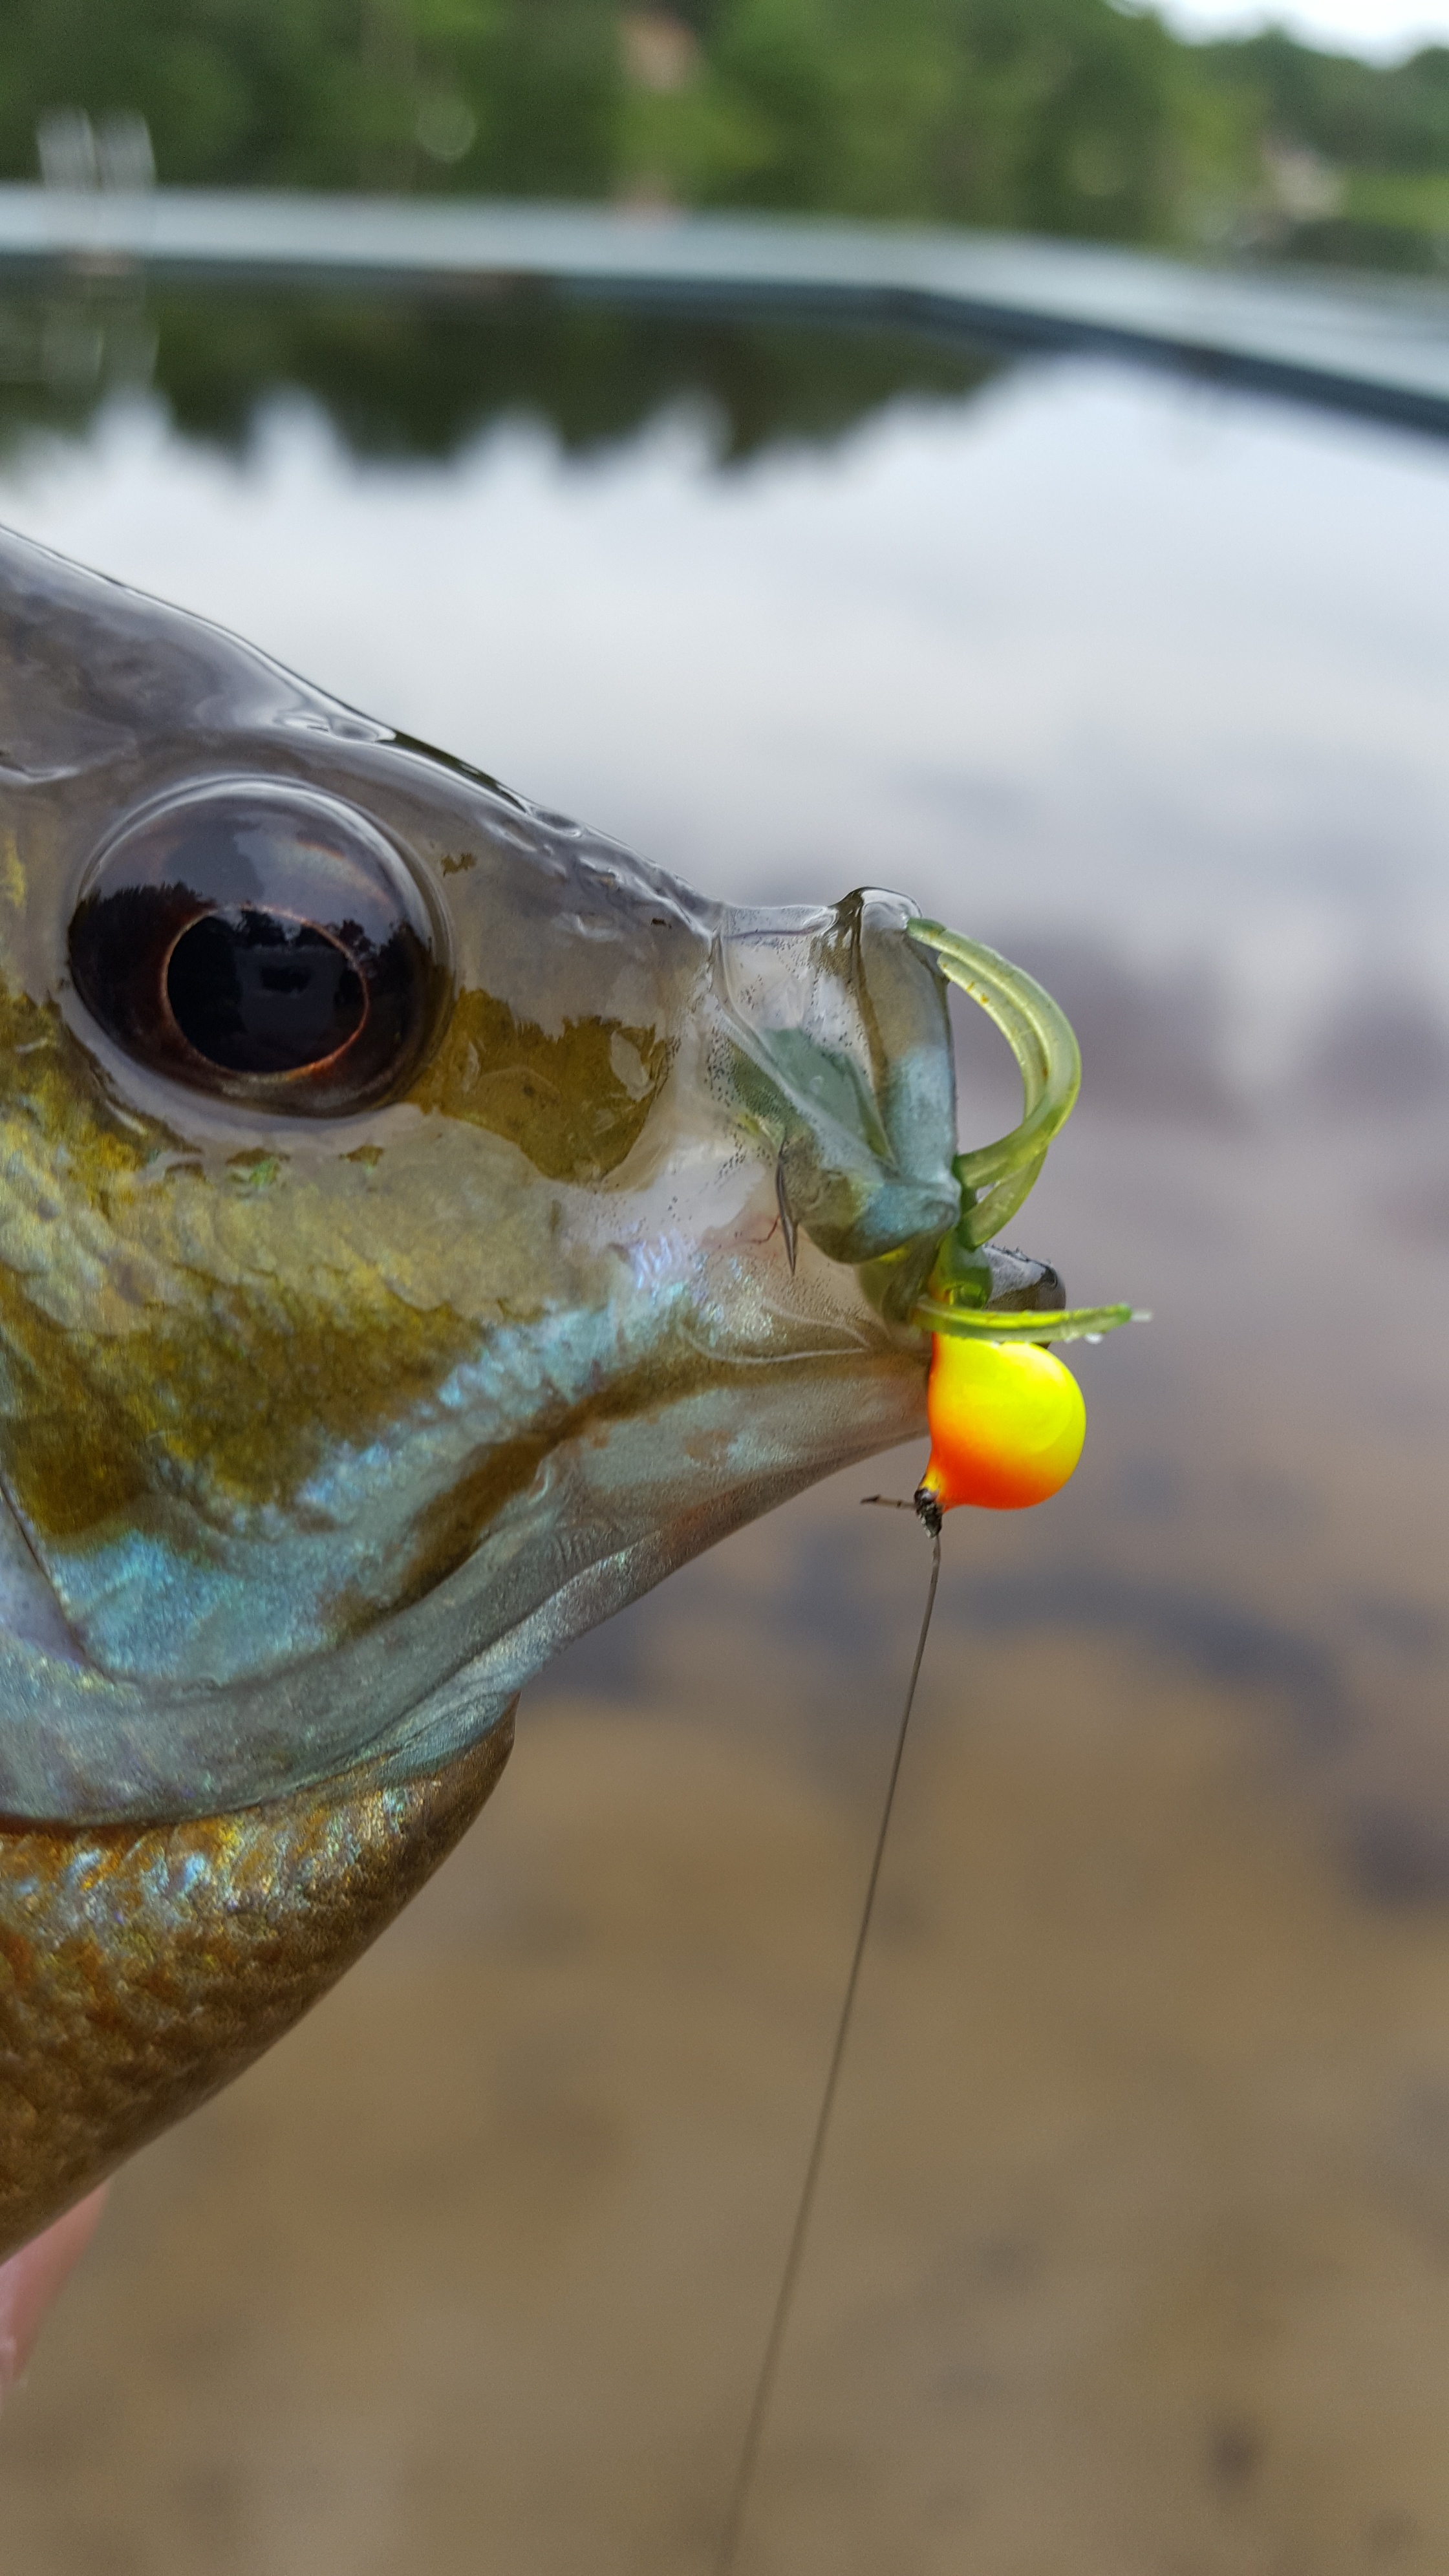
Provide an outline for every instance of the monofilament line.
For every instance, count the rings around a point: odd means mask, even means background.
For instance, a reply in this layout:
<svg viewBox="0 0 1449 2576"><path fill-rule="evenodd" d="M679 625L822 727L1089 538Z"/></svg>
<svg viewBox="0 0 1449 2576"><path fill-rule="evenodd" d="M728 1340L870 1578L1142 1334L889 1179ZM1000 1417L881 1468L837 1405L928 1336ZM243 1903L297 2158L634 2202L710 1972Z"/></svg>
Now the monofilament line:
<svg viewBox="0 0 1449 2576"><path fill-rule="evenodd" d="M738 2550L808 2232L866 1948L913 1704L936 1598L941 1556L940 1521L922 1515L932 1541L931 1573L920 1631L901 1713L868 1880L825 2083L786 2258L742 2446L735 2482L716 2563L716 2576L733 2576Z"/></svg>

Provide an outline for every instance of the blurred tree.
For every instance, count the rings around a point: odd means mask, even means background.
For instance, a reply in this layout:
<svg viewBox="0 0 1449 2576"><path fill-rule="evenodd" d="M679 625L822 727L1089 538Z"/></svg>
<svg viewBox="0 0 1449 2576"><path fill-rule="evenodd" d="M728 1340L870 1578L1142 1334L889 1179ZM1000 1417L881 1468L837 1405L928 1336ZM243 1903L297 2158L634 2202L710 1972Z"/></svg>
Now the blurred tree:
<svg viewBox="0 0 1449 2576"><path fill-rule="evenodd" d="M1259 230L1263 247L1331 262L1428 269L1449 264L1449 48L1432 46L1387 69L1297 44L1280 30L1200 49L1204 81L1222 83L1251 98L1253 127L1261 139L1269 211Z"/></svg>
<svg viewBox="0 0 1449 2576"><path fill-rule="evenodd" d="M601 197L610 194L616 178L616 132L624 82L616 12L594 0L515 0L498 8L486 42L473 53L473 91L480 117L480 142L472 181L511 194Z"/></svg>
<svg viewBox="0 0 1449 2576"><path fill-rule="evenodd" d="M1306 47L1282 33L1196 46L1178 40L1136 0L456 0L9 0L0 15L0 170L33 174L37 120L62 109L85 111L96 126L129 113L146 119L164 182L444 190L775 207L1008 226L1110 239L1288 248L1323 237L1326 213L1430 239L1443 220L1449 165L1449 48L1431 48L1390 71Z"/></svg>
<svg viewBox="0 0 1449 2576"><path fill-rule="evenodd" d="M699 80L690 91L654 103L632 138L635 152L647 147L653 174L685 199L981 222L1121 239L1167 239L1184 231L1203 192L1241 186L1252 159L1247 92L1194 79L1194 58L1150 15L1127 15L1109 0L793 0L724 0L710 18Z"/></svg>
<svg viewBox="0 0 1449 2576"><path fill-rule="evenodd" d="M78 106L97 120L117 110L139 111L149 123L160 177L174 183L461 188L575 195L607 193L613 178L622 76L615 13L599 0L126 0L11 0L0 21L0 163L15 176L34 173L36 120L59 105Z"/></svg>
<svg viewBox="0 0 1449 2576"><path fill-rule="evenodd" d="M1204 73L1252 85L1261 119L1278 135L1315 149L1331 162L1401 171L1449 171L1449 47L1430 47L1395 67L1380 68L1344 55L1322 52L1297 43L1277 29L1254 38L1202 48L1200 59Z"/></svg>

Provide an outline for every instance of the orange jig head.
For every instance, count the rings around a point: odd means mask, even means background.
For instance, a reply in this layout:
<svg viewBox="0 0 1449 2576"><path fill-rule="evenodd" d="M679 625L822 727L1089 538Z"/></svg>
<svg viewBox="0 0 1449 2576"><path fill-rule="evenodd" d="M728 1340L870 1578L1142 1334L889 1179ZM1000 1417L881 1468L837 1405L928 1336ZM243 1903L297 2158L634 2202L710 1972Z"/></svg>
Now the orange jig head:
<svg viewBox="0 0 1449 2576"><path fill-rule="evenodd" d="M1085 1405L1077 1380L1049 1350L1030 1342L1004 1344L942 1332L934 1336L928 1387L928 1417L933 1447L916 1499L938 1514L966 1503L997 1510L1019 1509L1046 1500L1064 1485L1077 1465L1085 1435Z"/></svg>

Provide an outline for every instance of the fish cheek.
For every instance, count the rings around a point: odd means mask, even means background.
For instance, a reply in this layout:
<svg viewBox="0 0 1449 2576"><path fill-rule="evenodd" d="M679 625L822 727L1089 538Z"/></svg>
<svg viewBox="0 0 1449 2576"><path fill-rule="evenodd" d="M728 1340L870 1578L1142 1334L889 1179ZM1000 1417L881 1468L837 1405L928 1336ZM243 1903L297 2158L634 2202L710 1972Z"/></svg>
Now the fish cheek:
<svg viewBox="0 0 1449 2576"><path fill-rule="evenodd" d="M546 1178L583 1186L612 1174L632 1149L666 1081L674 1049L671 1041L654 1029L594 1015L566 1021L555 1037L484 990L460 993L437 1051L407 1096L416 1107L468 1121L516 1145Z"/></svg>
<svg viewBox="0 0 1449 2576"><path fill-rule="evenodd" d="M477 1354L485 1314L525 1308L557 1263L548 1197L521 1158L466 1119L429 1121L430 1132L343 1155L309 1179L261 1151L233 1157L223 1173L201 1165L177 1135L114 1102L55 1008L0 993L0 1138L10 1181L0 1212L0 1464L9 1493L55 1581L55 1552L86 1555L149 1528L176 1554L204 1562L257 1512L284 1510L301 1527L300 1495L329 1459L389 1436L431 1407L450 1373ZM414 1599L469 1552L479 1530L535 1473L548 1442L506 1441L404 1543L400 1593ZM342 1626L369 1625L383 1604L370 1596ZM615 1086L640 1124L650 1100L633 1100L616 1074ZM566 1294L577 1304L584 1286L570 1271ZM638 1090L643 1058L624 1060Z"/></svg>
<svg viewBox="0 0 1449 2576"><path fill-rule="evenodd" d="M205 1520L221 1524L267 1505L286 1507L336 1444L360 1445L428 1399L475 1343L475 1330L446 1308L421 1313L393 1298L376 1314L346 1323L274 1292L265 1315L236 1295L189 1315L163 1314L128 1334L106 1337L69 1330L31 1304L13 1274L0 1273L0 1324L12 1370L11 1410L4 1441L7 1482L27 1521L45 1542L83 1541L138 1510L146 1496L186 1496Z"/></svg>
<svg viewBox="0 0 1449 2576"><path fill-rule="evenodd" d="M254 1280L216 1275L222 1241L190 1221L183 1201L199 1191L251 1234L262 1217L235 1196L245 1171L222 1183L182 1169L152 1185L149 1173L182 1153L182 1137L117 1108L53 1005L0 993L0 1059L8 1074L0 1127L9 1183L0 1219L0 1355L5 1363L0 1453L10 1494L39 1542L82 1544L136 1518L150 1498L185 1499L201 1517L224 1526L254 1508L288 1503L335 1445L363 1443L427 1400L476 1342L477 1330L444 1299L404 1298L357 1262L354 1278L325 1298L272 1267ZM84 1285L99 1260L106 1284L94 1295Z"/></svg>

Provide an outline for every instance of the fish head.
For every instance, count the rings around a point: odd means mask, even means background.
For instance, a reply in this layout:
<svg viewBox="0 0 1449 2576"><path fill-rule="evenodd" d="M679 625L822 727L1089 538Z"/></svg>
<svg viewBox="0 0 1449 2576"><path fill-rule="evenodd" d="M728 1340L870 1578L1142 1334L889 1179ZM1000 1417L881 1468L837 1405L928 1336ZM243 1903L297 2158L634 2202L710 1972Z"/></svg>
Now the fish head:
<svg viewBox="0 0 1449 2576"><path fill-rule="evenodd" d="M217 629L8 538L0 566L0 1813L91 1823L215 1814L295 1791L366 1759L378 1780L418 1778L479 1737L558 1648L732 1528L818 1477L922 1429L928 1341L911 1312L962 1204L945 984L902 896L859 890L828 909L746 910L715 904L609 842L330 699Z"/></svg>

